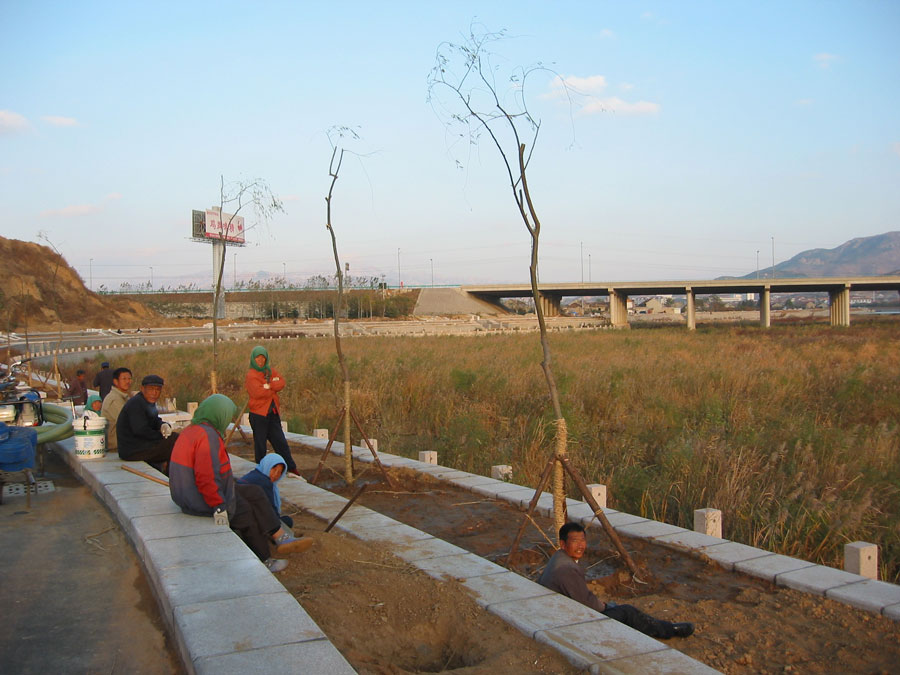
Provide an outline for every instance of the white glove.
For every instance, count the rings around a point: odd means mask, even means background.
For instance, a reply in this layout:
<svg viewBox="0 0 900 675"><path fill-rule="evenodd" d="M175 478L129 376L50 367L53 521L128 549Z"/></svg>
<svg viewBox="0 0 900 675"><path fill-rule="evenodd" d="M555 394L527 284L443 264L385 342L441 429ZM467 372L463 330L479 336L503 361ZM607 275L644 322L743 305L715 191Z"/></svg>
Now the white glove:
<svg viewBox="0 0 900 675"><path fill-rule="evenodd" d="M269 383L265 383L264 385L263 383L263 388L267 390L271 389Z"/></svg>
<svg viewBox="0 0 900 675"><path fill-rule="evenodd" d="M160 428L160 431L164 438L168 438L171 434L173 430L172 425L167 422L163 422Z"/></svg>
<svg viewBox="0 0 900 675"><path fill-rule="evenodd" d="M273 383L275 381L279 381L280 379L280 377L277 377L277 376L272 379Z"/></svg>

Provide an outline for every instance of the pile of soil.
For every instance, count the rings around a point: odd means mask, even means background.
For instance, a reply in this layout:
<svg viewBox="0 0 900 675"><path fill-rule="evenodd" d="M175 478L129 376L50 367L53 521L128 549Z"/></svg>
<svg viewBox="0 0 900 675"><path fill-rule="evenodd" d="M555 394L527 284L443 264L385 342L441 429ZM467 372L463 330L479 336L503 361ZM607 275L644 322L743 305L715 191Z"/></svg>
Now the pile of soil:
<svg viewBox="0 0 900 675"><path fill-rule="evenodd" d="M615 550L598 530L590 530L588 560L591 589L602 599L632 604L662 619L694 622L697 628L693 637L665 643L725 673L831 673L842 670L864 673L892 673L900 662L900 627L896 622L826 599L779 587L760 579L726 571L714 562L636 540L623 538L628 553L654 574L644 585L632 582ZM405 564L377 547L346 539L357 548L350 558L329 558L328 545L323 546L333 576L310 582L305 569L290 570L290 589L331 638L333 630L354 636L348 647L339 636L334 643L345 654L371 655L371 661L361 661L369 672L421 672L427 669L400 657L417 653L442 654L453 664L463 664L466 657L478 662L485 653L467 636L456 643L452 660L441 625L462 629L461 619L472 620L456 603L468 599L463 589L447 581L439 592L421 590L430 578L405 571ZM525 514L513 507L400 468L389 470L395 488L389 488L371 465L356 463L364 482L372 482L358 503L502 564ZM514 571L535 579L553 551L553 524L548 518L534 518L541 531L528 525ZM348 498L357 488L348 488L340 477L343 459L330 456L318 485ZM291 445L301 474L310 479L322 453L311 448ZM505 641L514 637L504 627L478 629L498 653L519 652ZM328 594L330 601L315 601L321 586L352 575L351 589ZM509 669L482 661L465 672L543 672L535 669ZM321 521L307 519L297 530L312 531L325 529ZM252 459L252 447L237 444L228 450ZM396 653L383 643L398 644ZM417 638L410 642L410 625ZM404 621L403 607L410 608ZM390 583L380 582L390 574ZM431 664L441 659L428 657Z"/></svg>
<svg viewBox="0 0 900 675"><path fill-rule="evenodd" d="M160 324L161 316L140 302L111 296L100 296L87 289L78 273L57 252L44 245L0 237L0 290L0 330L24 330L26 323L29 330L38 331L89 327L135 327Z"/></svg>

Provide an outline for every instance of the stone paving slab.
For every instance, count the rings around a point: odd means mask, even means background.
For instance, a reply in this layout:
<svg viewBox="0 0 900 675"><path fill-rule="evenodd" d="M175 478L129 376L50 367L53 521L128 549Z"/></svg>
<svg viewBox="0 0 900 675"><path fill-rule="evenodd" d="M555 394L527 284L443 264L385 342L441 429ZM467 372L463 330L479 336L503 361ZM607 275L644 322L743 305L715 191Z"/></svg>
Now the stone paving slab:
<svg viewBox="0 0 900 675"><path fill-rule="evenodd" d="M352 535L364 541L382 541L390 543L397 541L404 543L409 543L423 539L427 539L432 538L432 535L402 523L395 521L391 521L391 523L366 529L358 528L352 532ZM335 527L340 527L341 522L340 520Z"/></svg>
<svg viewBox="0 0 900 675"><path fill-rule="evenodd" d="M328 640L315 640L238 652L220 656L197 659L192 666L196 675L246 675L250 673L308 673L318 675L350 675L356 672Z"/></svg>
<svg viewBox="0 0 900 675"><path fill-rule="evenodd" d="M494 485L503 482L492 478L483 476L476 476L471 475L460 478L455 478L447 479L448 482L458 487L466 489L470 489L475 486L482 485Z"/></svg>
<svg viewBox="0 0 900 675"><path fill-rule="evenodd" d="M642 539L659 537L674 534L682 534L690 531L680 527L652 520L625 525L619 525L615 526L619 533L628 536Z"/></svg>
<svg viewBox="0 0 900 675"><path fill-rule="evenodd" d="M661 675L709 675L720 672L672 648L667 648L661 650L608 661L591 666L590 671L591 675L645 675L649 673Z"/></svg>
<svg viewBox="0 0 900 675"><path fill-rule="evenodd" d="M797 590L820 595L825 595L828 590L866 580L862 576L822 565L813 565L813 566L781 574L776 577L776 585L788 587Z"/></svg>
<svg viewBox="0 0 900 675"><path fill-rule="evenodd" d="M170 496L156 495L121 499L116 502L116 513L129 520L136 517L154 515L174 514L181 513L180 508L172 501Z"/></svg>
<svg viewBox="0 0 900 675"><path fill-rule="evenodd" d="M900 603L892 605L883 608L882 612L884 616L891 619L896 621L900 621Z"/></svg>
<svg viewBox="0 0 900 675"><path fill-rule="evenodd" d="M735 563L734 569L749 575L759 577L774 582L778 575L800 569L814 566L813 563L778 554L771 555Z"/></svg>
<svg viewBox="0 0 900 675"><path fill-rule="evenodd" d="M174 610L178 607L247 596L266 596L285 592L284 588L269 570L255 558L251 559L220 561L215 564L215 574L211 573L211 566L209 562L159 569L154 565L154 573L150 576L161 591L162 604L167 621L173 626ZM267 597L257 597L258 602L267 602ZM225 578L229 583L222 583Z"/></svg>
<svg viewBox="0 0 900 675"><path fill-rule="evenodd" d="M620 528L629 525L645 522L649 522L648 519L638 516L621 512L607 514L607 518L612 526L618 530Z"/></svg>
<svg viewBox="0 0 900 675"><path fill-rule="evenodd" d="M882 613L885 608L900 603L900 586L880 581L868 579L857 583L839 587L826 591L826 597L841 601L858 608L878 613Z"/></svg>
<svg viewBox="0 0 900 675"><path fill-rule="evenodd" d="M296 600L287 592L283 591L261 597L255 596L241 597L176 607L174 619L179 633L183 635L186 654L191 660L249 650L326 638L325 634L305 612L299 617L296 612L297 606ZM259 626L265 626L265 630L253 630Z"/></svg>
<svg viewBox="0 0 900 675"><path fill-rule="evenodd" d="M194 564L236 560L255 560L256 556L243 542L230 531L219 528L218 532L198 535L148 540L145 545L146 555L154 561L154 568L158 570Z"/></svg>
<svg viewBox="0 0 900 675"><path fill-rule="evenodd" d="M773 553L735 542L727 542L727 543L703 547L699 552L732 572L736 563L774 555Z"/></svg>
<svg viewBox="0 0 900 675"><path fill-rule="evenodd" d="M672 548L680 549L693 550L725 543L727 540L688 530L683 530L680 532L654 537L655 541Z"/></svg>
<svg viewBox="0 0 900 675"><path fill-rule="evenodd" d="M416 561L443 556L460 555L467 553L465 550L441 539L432 537L427 539L423 539L406 543L400 542L391 548L394 554L407 562L415 563Z"/></svg>
<svg viewBox="0 0 900 675"><path fill-rule="evenodd" d="M534 638L539 642L553 647L565 654L569 655L569 660L578 667L588 669L596 663L670 649L655 639L637 632L617 621L607 619L561 627L537 632Z"/></svg>
<svg viewBox="0 0 900 675"><path fill-rule="evenodd" d="M445 578L464 579L491 574L497 574L506 571L506 569L479 556L471 553L458 554L417 560L413 564L428 575L440 580Z"/></svg>
<svg viewBox="0 0 900 675"><path fill-rule="evenodd" d="M513 572L505 571L500 573L469 578L464 581L463 585L473 592L475 601L481 606L489 608L491 604L517 599L524 599L541 596L556 595L553 591L543 587Z"/></svg>
<svg viewBox="0 0 900 675"><path fill-rule="evenodd" d="M213 519L187 515L180 513L152 515L135 517L129 522L123 525L137 551L144 557L146 544L151 540L178 537L190 537L202 534L212 534L225 531L227 528L215 525Z"/></svg>
<svg viewBox="0 0 900 675"><path fill-rule="evenodd" d="M603 614L562 595L555 593L549 596L542 596L492 604L487 609L532 638L539 631L586 622L602 620L611 620Z"/></svg>
<svg viewBox="0 0 900 675"><path fill-rule="evenodd" d="M504 499L502 495L505 493L515 492L523 489L521 486L492 479L494 483L478 483L470 488L472 492L484 496L502 500Z"/></svg>

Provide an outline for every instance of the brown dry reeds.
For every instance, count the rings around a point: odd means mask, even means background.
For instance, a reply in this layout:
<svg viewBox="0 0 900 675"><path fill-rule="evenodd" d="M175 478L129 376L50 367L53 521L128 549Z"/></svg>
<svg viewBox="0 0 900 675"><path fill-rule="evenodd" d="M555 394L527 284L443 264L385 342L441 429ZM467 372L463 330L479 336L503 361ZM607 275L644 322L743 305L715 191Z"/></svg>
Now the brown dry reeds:
<svg viewBox="0 0 900 675"><path fill-rule="evenodd" d="M840 567L844 543L861 539L881 545L883 579L900 580L900 334L897 323L883 322L834 329L822 325L778 327L702 327L694 333L680 328L559 334L553 337L560 392L569 429L571 457L588 481L608 484L611 507L689 527L696 508L711 507L722 509L726 538ZM485 474L493 464L513 464L516 481L534 485L549 452L551 412L540 368L540 345L534 335L481 337L367 338L347 341L345 350L355 377L355 398L362 423L383 450L412 457L420 450L437 450L441 463ZM272 362L289 381L282 397L285 418L298 433L332 425L340 408L340 374L329 340L267 341ZM167 393L185 401L202 399L211 357L201 348L182 347L167 351L137 354L129 363L137 377L152 370L167 378ZM220 364L222 391L241 403L251 344L223 344Z"/></svg>

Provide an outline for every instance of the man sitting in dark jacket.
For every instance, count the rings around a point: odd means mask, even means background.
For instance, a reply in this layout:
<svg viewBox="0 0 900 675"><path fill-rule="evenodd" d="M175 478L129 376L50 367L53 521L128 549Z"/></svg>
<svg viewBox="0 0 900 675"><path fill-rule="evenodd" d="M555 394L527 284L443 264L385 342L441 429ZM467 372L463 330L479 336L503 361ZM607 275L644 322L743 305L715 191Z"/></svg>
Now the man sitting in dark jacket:
<svg viewBox="0 0 900 675"><path fill-rule="evenodd" d="M663 639L690 636L694 631L694 625L688 622L674 623L652 617L633 606L602 602L588 589L585 577L585 571L580 562L586 549L585 528L578 523L570 522L563 525L559 531L560 550L553 555L538 580L539 584L573 599L651 637Z"/></svg>
<svg viewBox="0 0 900 675"><path fill-rule="evenodd" d="M178 434L172 431L172 427L158 416L156 402L160 397L164 381L159 375L146 375L141 382L141 391L126 402L119 415L116 425L118 452L121 459L131 461L147 461L167 474L167 465Z"/></svg>

